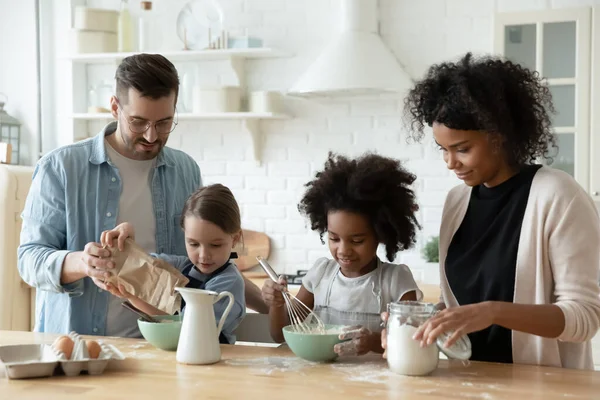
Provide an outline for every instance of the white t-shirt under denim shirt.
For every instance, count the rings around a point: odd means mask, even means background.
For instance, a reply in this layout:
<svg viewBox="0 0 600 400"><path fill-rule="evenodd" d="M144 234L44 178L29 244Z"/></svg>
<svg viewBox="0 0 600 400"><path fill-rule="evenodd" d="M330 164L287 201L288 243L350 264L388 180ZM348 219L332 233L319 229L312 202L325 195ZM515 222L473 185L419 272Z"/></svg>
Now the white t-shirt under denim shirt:
<svg viewBox="0 0 600 400"><path fill-rule="evenodd" d="M339 269L339 265L335 260L321 257L307 273L302 283L307 290L314 295L314 306L326 305L339 311L350 312L360 312L369 313L385 311L388 303L397 301L405 294L412 291L416 291L418 300L424 296L418 287L410 270L407 265L387 263L378 260L378 265L376 269L360 277L350 278L343 275ZM381 285L381 301L380 310L370 310L372 304L373 290ZM331 290L328 305L326 299L328 287L331 283Z"/></svg>
<svg viewBox="0 0 600 400"><path fill-rule="evenodd" d="M151 187L152 172L155 165L156 159L146 160L135 160L126 157L115 151L106 139L105 146L109 159L118 169L122 184L122 189L119 201L117 224L128 222L133 225L135 232L135 241L148 253L156 253L156 220L153 205ZM108 305L106 324L106 335L120 337L141 337L137 322L138 316L120 305L124 300L115 296L111 296Z"/></svg>

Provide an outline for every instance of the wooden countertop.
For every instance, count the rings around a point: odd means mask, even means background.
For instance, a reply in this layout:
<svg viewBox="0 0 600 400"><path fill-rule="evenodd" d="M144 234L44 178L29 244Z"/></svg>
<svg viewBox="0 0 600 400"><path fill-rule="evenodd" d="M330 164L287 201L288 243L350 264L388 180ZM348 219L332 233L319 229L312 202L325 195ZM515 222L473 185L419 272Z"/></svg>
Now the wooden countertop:
<svg viewBox="0 0 600 400"><path fill-rule="evenodd" d="M440 367L430 376L417 378L400 376L388 370L385 361L376 355L341 360L330 364L313 364L297 359L286 347L274 348L223 345L222 362L208 366L192 366L176 364L175 353L156 350L143 340L102 338L106 342L116 345L129 359L112 363L102 376L81 375L76 377L57 376L49 378L26 380L10 380L0 377L0 398L5 399L147 399L275 399L279 400L304 399L316 400L381 398L392 399L527 399L591 399L600 397L600 373L540 367L477 363L466 366L459 362L440 361ZM0 345L39 343L51 343L57 335L22 332L0 331Z"/></svg>

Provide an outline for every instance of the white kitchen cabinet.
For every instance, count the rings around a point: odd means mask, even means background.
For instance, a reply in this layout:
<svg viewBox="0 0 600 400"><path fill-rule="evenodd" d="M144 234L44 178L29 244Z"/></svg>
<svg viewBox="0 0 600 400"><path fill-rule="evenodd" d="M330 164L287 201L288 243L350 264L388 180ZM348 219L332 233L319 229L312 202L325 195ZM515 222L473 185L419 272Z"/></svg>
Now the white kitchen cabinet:
<svg viewBox="0 0 600 400"><path fill-rule="evenodd" d="M600 42L593 39L598 29L598 10L590 8L581 8L515 13L500 13L495 16L495 52L536 71L547 80L557 113L552 120L554 130L557 134L559 151L554 156L552 166L570 173L596 200L600 200L600 145L598 126L598 122L594 120L593 103L598 104L600 85L597 81L600 76L596 71L600 66ZM596 85L596 90L591 90L592 83ZM592 49L592 42L596 48Z"/></svg>

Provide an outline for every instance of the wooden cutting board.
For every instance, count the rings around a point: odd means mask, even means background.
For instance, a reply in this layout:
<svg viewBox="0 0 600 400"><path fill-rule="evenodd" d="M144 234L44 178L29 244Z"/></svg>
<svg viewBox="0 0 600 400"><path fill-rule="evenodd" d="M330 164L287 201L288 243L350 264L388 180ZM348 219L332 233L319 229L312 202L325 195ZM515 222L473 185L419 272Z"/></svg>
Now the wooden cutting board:
<svg viewBox="0 0 600 400"><path fill-rule="evenodd" d="M243 251L238 251L238 259L234 260L239 270L242 271L249 269L257 265L256 257L260 256L264 258L268 258L270 253L270 239L265 233L249 230L243 230L243 239L244 247Z"/></svg>

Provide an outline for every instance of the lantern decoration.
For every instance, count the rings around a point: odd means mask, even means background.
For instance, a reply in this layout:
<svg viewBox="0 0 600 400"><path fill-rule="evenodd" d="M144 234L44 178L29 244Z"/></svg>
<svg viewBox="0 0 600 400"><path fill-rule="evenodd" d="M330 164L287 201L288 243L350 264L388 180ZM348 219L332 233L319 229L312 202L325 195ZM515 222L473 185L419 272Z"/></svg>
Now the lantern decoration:
<svg viewBox="0 0 600 400"><path fill-rule="evenodd" d="M10 144L12 148L12 164L19 164L20 131L21 125L18 120L7 113L4 109L5 104L8 98L4 93L0 93L0 142Z"/></svg>

